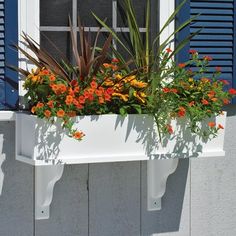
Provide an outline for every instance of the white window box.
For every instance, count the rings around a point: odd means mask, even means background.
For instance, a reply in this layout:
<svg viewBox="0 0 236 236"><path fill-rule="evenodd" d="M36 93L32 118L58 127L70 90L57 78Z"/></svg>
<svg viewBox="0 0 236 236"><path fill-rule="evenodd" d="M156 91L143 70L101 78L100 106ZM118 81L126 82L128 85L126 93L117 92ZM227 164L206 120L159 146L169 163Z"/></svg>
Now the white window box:
<svg viewBox="0 0 236 236"><path fill-rule="evenodd" d="M184 120L180 119L172 124L175 134L171 136L168 140L163 139L163 146L158 140L158 136L154 120L150 116L144 115L129 115L125 117L113 114L109 115L92 116L76 117L78 128L83 131L86 135L82 141L78 141L68 137L60 127L60 123L51 124L32 115L21 113L16 113L16 159L34 165L67 164L92 163L99 162L111 162L173 158L177 157L220 156L224 155L223 147L224 135L224 130L220 130L219 135L215 138L206 142L201 141L196 135L192 135L185 125ZM226 114L216 117L216 123L225 125Z"/></svg>

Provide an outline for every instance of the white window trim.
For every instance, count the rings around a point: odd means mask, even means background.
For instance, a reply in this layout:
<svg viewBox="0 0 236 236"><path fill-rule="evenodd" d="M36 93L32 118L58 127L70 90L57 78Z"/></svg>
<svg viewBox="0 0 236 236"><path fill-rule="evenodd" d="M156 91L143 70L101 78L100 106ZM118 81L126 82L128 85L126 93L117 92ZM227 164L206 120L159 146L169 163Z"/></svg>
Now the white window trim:
<svg viewBox="0 0 236 236"><path fill-rule="evenodd" d="M18 0L18 24L19 40L19 44L22 48L26 49L24 45L20 42L22 31L29 35L38 43L40 39L40 30L39 32L40 24L40 0ZM172 14L175 8L175 0L160 0L160 29L171 14ZM26 68L30 69L32 66L27 61L23 54L19 52L19 67L26 69ZM165 30L162 34L160 39L162 43L174 30L174 22L172 22ZM19 80L19 96L24 96L25 92L22 86L22 80ZM169 46L173 49L174 44ZM20 101L20 105L22 105L23 101Z"/></svg>

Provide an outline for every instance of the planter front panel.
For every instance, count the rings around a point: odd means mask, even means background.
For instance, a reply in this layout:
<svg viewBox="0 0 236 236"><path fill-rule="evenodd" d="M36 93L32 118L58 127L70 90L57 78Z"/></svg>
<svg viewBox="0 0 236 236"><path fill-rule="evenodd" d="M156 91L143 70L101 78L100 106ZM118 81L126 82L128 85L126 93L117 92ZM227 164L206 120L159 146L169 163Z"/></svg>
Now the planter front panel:
<svg viewBox="0 0 236 236"><path fill-rule="evenodd" d="M204 156L211 156L224 155L223 149L224 131L222 130L217 138L204 143L195 136L190 133L189 129L186 129L185 121L181 119L172 123L175 133L170 139L163 139L163 145L159 143L155 124L153 118L147 115L129 115L125 117L118 115L85 116L76 118L78 128L87 135L80 142L67 136L61 128L59 123L49 124L45 121L31 115L22 113L18 113L16 117L16 159L35 165L60 164L92 163L94 162L109 162L156 159L179 157ZM225 125L225 114L216 118L216 122Z"/></svg>

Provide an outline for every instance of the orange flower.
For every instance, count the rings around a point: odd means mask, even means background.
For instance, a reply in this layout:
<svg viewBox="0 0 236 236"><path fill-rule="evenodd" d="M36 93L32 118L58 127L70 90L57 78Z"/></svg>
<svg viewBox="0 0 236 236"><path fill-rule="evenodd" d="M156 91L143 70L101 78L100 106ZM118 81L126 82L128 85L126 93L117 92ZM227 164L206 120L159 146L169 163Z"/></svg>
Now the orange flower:
<svg viewBox="0 0 236 236"><path fill-rule="evenodd" d="M84 104L85 102L85 97L81 95L81 97L80 95L78 101L79 99L79 103Z"/></svg>
<svg viewBox="0 0 236 236"><path fill-rule="evenodd" d="M215 102L219 100L217 98L213 98L212 97L211 101Z"/></svg>
<svg viewBox="0 0 236 236"><path fill-rule="evenodd" d="M74 93L78 93L80 90L79 86L78 86L74 88Z"/></svg>
<svg viewBox="0 0 236 236"><path fill-rule="evenodd" d="M59 87L60 93L62 93L66 92L67 88L65 84L60 84L58 85Z"/></svg>
<svg viewBox="0 0 236 236"><path fill-rule="evenodd" d="M104 103L104 99L101 97L99 97L99 104L103 104Z"/></svg>
<svg viewBox="0 0 236 236"><path fill-rule="evenodd" d="M186 113L186 109L183 107L179 107L178 116L180 117L184 117Z"/></svg>
<svg viewBox="0 0 236 236"><path fill-rule="evenodd" d="M51 108L53 108L55 106L53 105L54 101L53 100L49 100L51 101L48 101L47 105Z"/></svg>
<svg viewBox="0 0 236 236"><path fill-rule="evenodd" d="M224 129L224 128L220 123L218 126L218 129Z"/></svg>
<svg viewBox="0 0 236 236"><path fill-rule="evenodd" d="M201 78L201 81L204 83L208 83L212 81L208 78Z"/></svg>
<svg viewBox="0 0 236 236"><path fill-rule="evenodd" d="M74 96L74 92L72 88L70 88L68 89L69 95Z"/></svg>
<svg viewBox="0 0 236 236"><path fill-rule="evenodd" d="M60 87L56 84L54 84L52 85L52 89L56 94L57 92L59 88Z"/></svg>
<svg viewBox="0 0 236 236"><path fill-rule="evenodd" d="M97 96L102 96L102 91L100 90L96 90L95 92Z"/></svg>
<svg viewBox="0 0 236 236"><path fill-rule="evenodd" d="M34 106L31 108L31 112L34 114L36 110L36 106Z"/></svg>
<svg viewBox="0 0 236 236"><path fill-rule="evenodd" d="M201 101L203 105L208 105L209 103L206 99L202 99L202 101Z"/></svg>
<svg viewBox="0 0 236 236"><path fill-rule="evenodd" d="M110 68L111 66L111 64L105 63L102 65L106 68Z"/></svg>
<svg viewBox="0 0 236 236"><path fill-rule="evenodd" d="M66 114L70 117L75 117L76 116L76 112L75 111L71 111Z"/></svg>
<svg viewBox="0 0 236 236"><path fill-rule="evenodd" d="M69 95L67 95L66 98L65 103L66 101L66 105L71 105L74 99L73 96Z"/></svg>
<svg viewBox="0 0 236 236"><path fill-rule="evenodd" d="M64 110L60 109L57 111L57 117L62 118L63 118L65 114Z"/></svg>
<svg viewBox="0 0 236 236"><path fill-rule="evenodd" d="M44 115L47 119L48 118L51 116L51 111L47 110L44 111Z"/></svg>
<svg viewBox="0 0 236 236"><path fill-rule="evenodd" d="M110 101L111 99L111 95L110 95L107 93L104 94L105 101Z"/></svg>
<svg viewBox="0 0 236 236"><path fill-rule="evenodd" d="M89 96L90 95L88 91L86 90L85 90L83 95L85 95L83 96L87 99Z"/></svg>
<svg viewBox="0 0 236 236"><path fill-rule="evenodd" d="M43 75L49 75L49 71L46 69L41 72Z"/></svg>
<svg viewBox="0 0 236 236"><path fill-rule="evenodd" d="M209 98L213 98L215 95L216 94L215 91L209 91L208 96Z"/></svg>
<svg viewBox="0 0 236 236"><path fill-rule="evenodd" d="M95 100L94 99L94 95L93 94L89 94L88 100L89 99L91 101Z"/></svg>
<svg viewBox="0 0 236 236"><path fill-rule="evenodd" d="M73 103L76 107L79 103L76 99L73 99Z"/></svg>
<svg viewBox="0 0 236 236"><path fill-rule="evenodd" d="M229 99L223 99L223 104L226 105L230 103Z"/></svg>
<svg viewBox="0 0 236 236"><path fill-rule="evenodd" d="M219 66L218 66L215 68L217 72L220 72L222 68Z"/></svg>
<svg viewBox="0 0 236 236"><path fill-rule="evenodd" d="M216 125L216 123L214 122L209 122L208 125L209 127L214 128Z"/></svg>
<svg viewBox="0 0 236 236"><path fill-rule="evenodd" d="M193 101L189 102L189 106L192 107L195 103L196 102Z"/></svg>
<svg viewBox="0 0 236 236"><path fill-rule="evenodd" d="M44 104L40 102L38 102L36 106L38 108L40 108L44 107Z"/></svg>
<svg viewBox="0 0 236 236"><path fill-rule="evenodd" d="M81 131L77 131L73 133L73 137L78 140L80 140L85 136L84 133L80 132Z"/></svg>
<svg viewBox="0 0 236 236"><path fill-rule="evenodd" d="M56 78L54 75L51 75L49 78L50 81L53 82L57 79Z"/></svg>
<svg viewBox="0 0 236 236"><path fill-rule="evenodd" d="M98 84L94 81L93 80L90 84L91 88L96 89L98 86Z"/></svg>

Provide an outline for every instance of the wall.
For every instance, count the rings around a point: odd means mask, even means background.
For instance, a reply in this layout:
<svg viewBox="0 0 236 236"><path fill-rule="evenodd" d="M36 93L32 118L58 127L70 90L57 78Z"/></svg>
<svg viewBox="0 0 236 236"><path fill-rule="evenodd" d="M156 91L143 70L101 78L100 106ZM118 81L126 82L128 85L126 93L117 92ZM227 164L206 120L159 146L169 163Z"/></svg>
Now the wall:
<svg viewBox="0 0 236 236"><path fill-rule="evenodd" d="M55 185L53 201L51 207L51 215L49 220L34 221L34 181L34 168L14 160L14 136L15 128L13 122L0 122L0 162L3 162L2 169L5 176L0 199L0 236L125 236L230 236L236 235L236 131L236 106L228 106L228 113L225 145L226 157L190 159L181 160L176 172L169 177L167 184L167 190L162 202L162 211L148 212L146 208L146 162L139 162L119 163L66 166L62 179Z"/></svg>

